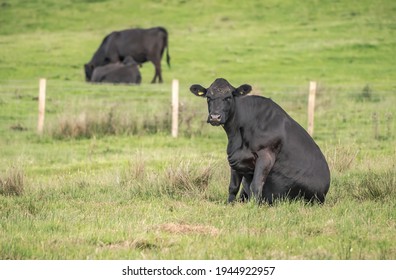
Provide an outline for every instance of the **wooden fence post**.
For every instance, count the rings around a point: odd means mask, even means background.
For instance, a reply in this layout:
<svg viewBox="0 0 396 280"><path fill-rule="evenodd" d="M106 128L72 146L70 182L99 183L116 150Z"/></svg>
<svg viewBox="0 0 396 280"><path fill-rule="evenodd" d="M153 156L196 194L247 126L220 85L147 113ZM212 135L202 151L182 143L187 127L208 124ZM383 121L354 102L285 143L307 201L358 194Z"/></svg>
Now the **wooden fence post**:
<svg viewBox="0 0 396 280"><path fill-rule="evenodd" d="M39 100L38 111L39 111L38 118L38 127L37 129L39 134L42 134L44 127L45 108L46 90L46 79L42 78L39 81L39 95L38 102Z"/></svg>
<svg viewBox="0 0 396 280"><path fill-rule="evenodd" d="M178 135L178 121L179 107L179 82L177 79L173 79L172 84L172 137L176 138Z"/></svg>
<svg viewBox="0 0 396 280"><path fill-rule="evenodd" d="M314 120L315 100L317 88L317 84L316 81L310 81L309 91L308 106L308 132L311 137L313 136L314 128Z"/></svg>

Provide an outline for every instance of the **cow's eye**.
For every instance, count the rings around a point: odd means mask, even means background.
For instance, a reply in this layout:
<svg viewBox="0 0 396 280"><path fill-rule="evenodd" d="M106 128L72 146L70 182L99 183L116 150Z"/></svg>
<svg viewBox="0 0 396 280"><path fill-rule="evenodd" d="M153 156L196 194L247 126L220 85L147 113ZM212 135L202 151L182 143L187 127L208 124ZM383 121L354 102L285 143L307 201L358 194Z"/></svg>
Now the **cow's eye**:
<svg viewBox="0 0 396 280"><path fill-rule="evenodd" d="M224 101L229 101L233 98L229 96L225 98L224 97Z"/></svg>

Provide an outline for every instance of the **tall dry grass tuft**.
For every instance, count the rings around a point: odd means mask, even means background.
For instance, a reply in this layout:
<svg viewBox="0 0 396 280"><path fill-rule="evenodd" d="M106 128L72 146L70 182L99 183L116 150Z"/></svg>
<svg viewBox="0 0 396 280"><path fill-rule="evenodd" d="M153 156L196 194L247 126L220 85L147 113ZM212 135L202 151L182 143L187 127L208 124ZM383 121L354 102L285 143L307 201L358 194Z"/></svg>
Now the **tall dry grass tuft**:
<svg viewBox="0 0 396 280"><path fill-rule="evenodd" d="M132 115L126 115L122 112L118 112L112 109L108 112L96 112L82 113L78 116L62 116L50 131L51 136L57 139L71 139L90 138L98 136L115 135L138 135L153 134L163 132L170 131L171 125L170 116L168 112L163 112L153 115L144 115L140 114Z"/></svg>
<svg viewBox="0 0 396 280"><path fill-rule="evenodd" d="M89 126L87 121L87 117L85 113L81 113L78 117L74 119L66 117L61 118L59 121L58 125L52 133L55 138L60 138L58 139L67 138L88 138L90 137L89 130Z"/></svg>
<svg viewBox="0 0 396 280"><path fill-rule="evenodd" d="M392 139L393 135L392 125L393 121L392 113L388 112L384 115L381 115L378 111L377 113L376 111L372 113L372 122L373 138L377 140L383 141L385 140Z"/></svg>
<svg viewBox="0 0 396 280"><path fill-rule="evenodd" d="M181 103L179 109L179 129L181 134L186 137L191 137L198 136L202 135L202 127L204 127L206 123L205 117L201 117L204 115L199 110L190 105L183 103Z"/></svg>
<svg viewBox="0 0 396 280"><path fill-rule="evenodd" d="M145 117L142 121L142 125L137 125L139 127L141 126L140 131L146 134L154 134L162 132L170 132L171 130L171 116L168 112L164 112L161 114L157 114L153 116L149 117Z"/></svg>
<svg viewBox="0 0 396 280"><path fill-rule="evenodd" d="M144 183L147 178L146 166L146 162L141 153L137 154L134 160L128 162L128 167L122 171L121 177L120 184L126 186L135 186L140 184L144 184Z"/></svg>
<svg viewBox="0 0 396 280"><path fill-rule="evenodd" d="M22 169L18 167L11 167L11 168L7 170L6 174L0 177L0 194L2 195L9 196L14 195L19 196L23 194L24 190L24 183L25 179L24 177L24 173Z"/></svg>
<svg viewBox="0 0 396 280"><path fill-rule="evenodd" d="M341 173L345 172L351 168L359 152L359 150L353 146L349 146L345 147L340 145L338 145L333 148L325 152L329 167L332 172L335 171Z"/></svg>
<svg viewBox="0 0 396 280"><path fill-rule="evenodd" d="M199 165L194 164L194 165L190 162L182 162L177 166L168 168L165 173L165 181L163 182L164 188L167 194L174 195L181 195L183 196L188 195L205 194L208 189L210 180L213 174L213 168L212 163Z"/></svg>
<svg viewBox="0 0 396 280"><path fill-rule="evenodd" d="M369 172L365 174L357 180L354 187L352 192L353 196L359 200L378 200L382 201L387 199L394 200L396 199L396 170L388 170L384 172Z"/></svg>

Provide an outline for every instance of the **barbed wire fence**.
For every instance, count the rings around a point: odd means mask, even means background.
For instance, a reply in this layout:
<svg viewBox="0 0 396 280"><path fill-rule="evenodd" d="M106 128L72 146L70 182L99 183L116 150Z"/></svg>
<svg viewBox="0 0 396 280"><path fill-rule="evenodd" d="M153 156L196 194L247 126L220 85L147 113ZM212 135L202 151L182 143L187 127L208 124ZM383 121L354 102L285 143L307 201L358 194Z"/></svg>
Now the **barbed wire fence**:
<svg viewBox="0 0 396 280"><path fill-rule="evenodd" d="M120 134L171 133L172 127L172 94L171 85L142 85L138 86L98 85L76 82L49 80L47 84L47 97L45 133L52 133L67 122L67 126L72 126L72 122L78 122L77 127L87 126L88 122L99 121L94 126L108 126L101 133ZM363 141L367 138L378 140L390 140L394 141L396 125L396 84L368 84L356 85L340 84L334 85L324 84L318 81L316 93L315 112L315 128L314 137L318 139L333 139L338 140L348 138ZM35 131L37 125L39 80L14 80L12 81L0 81L0 108L3 107L3 118L1 126L5 129ZM309 82L298 85L284 85L274 84L254 86L253 94L269 97L276 102L305 128L308 129L308 104ZM205 125L207 111L205 103L200 102L190 95L189 88L181 83L180 89L178 121L181 136L189 136L210 134L214 131ZM6 120L7 111L19 106L20 116L13 120Z"/></svg>

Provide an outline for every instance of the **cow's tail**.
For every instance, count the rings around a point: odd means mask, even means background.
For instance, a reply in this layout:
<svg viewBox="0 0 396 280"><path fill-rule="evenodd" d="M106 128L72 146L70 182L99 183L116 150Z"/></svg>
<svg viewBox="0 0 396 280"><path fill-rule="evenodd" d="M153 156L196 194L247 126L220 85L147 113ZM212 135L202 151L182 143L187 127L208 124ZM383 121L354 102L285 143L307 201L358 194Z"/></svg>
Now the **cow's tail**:
<svg viewBox="0 0 396 280"><path fill-rule="evenodd" d="M166 58L167 64L169 68L171 67L170 63L169 48L168 33L166 29L162 27L159 27L159 29L165 33L164 42L164 50L166 47Z"/></svg>
<svg viewBox="0 0 396 280"><path fill-rule="evenodd" d="M165 43L167 43L166 48L167 49L166 56L167 63L169 68L171 68L170 63L169 48L168 42Z"/></svg>

